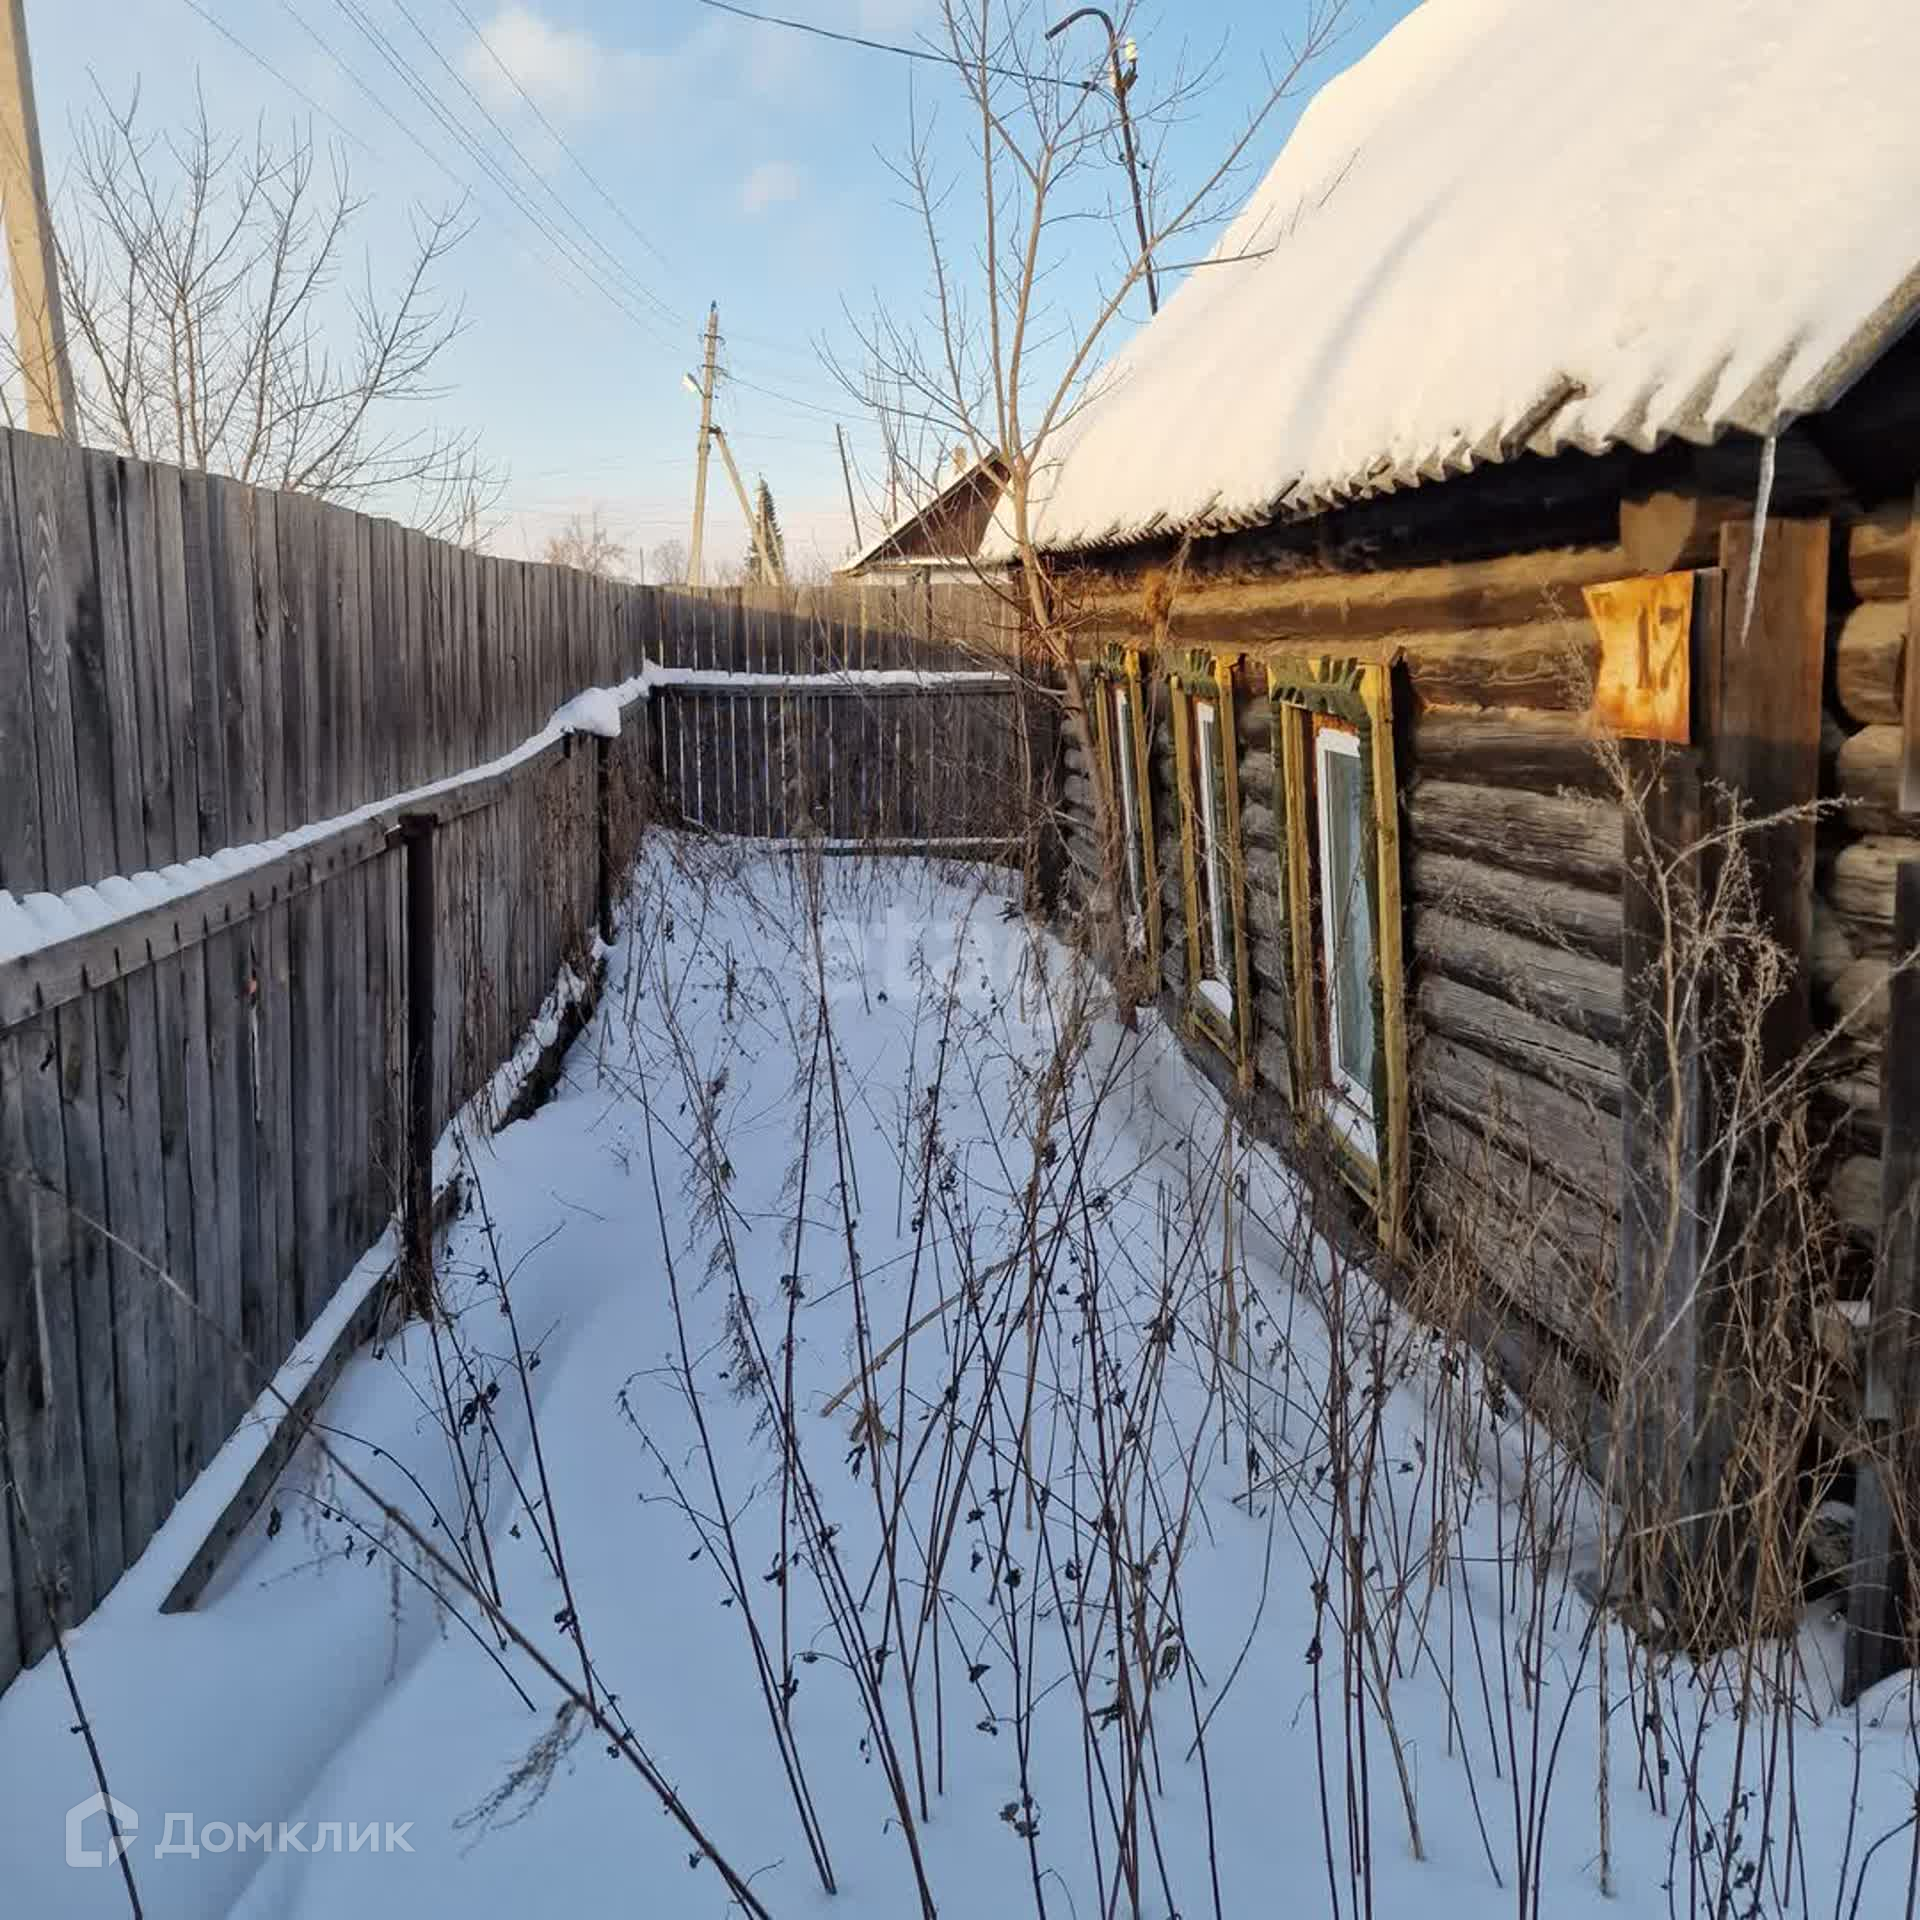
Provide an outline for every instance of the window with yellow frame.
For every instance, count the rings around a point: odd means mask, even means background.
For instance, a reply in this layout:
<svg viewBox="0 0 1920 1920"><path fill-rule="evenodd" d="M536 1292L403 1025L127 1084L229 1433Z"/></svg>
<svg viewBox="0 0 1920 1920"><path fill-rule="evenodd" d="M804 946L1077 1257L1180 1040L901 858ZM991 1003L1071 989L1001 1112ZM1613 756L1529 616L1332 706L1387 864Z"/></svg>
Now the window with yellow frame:
<svg viewBox="0 0 1920 1920"><path fill-rule="evenodd" d="M1268 663L1277 789L1284 802L1280 879L1292 1018L1288 1049L1294 1110L1327 1143L1344 1175L1376 1208L1384 1243L1398 1246L1407 1180L1408 1109L1398 801L1394 760L1390 661L1289 657Z"/></svg>
<svg viewBox="0 0 1920 1920"><path fill-rule="evenodd" d="M1187 943L1186 1021L1189 1031L1203 1036L1224 1051L1244 1084L1252 1078L1251 999L1244 925L1244 878L1231 657L1192 653L1175 657L1170 675L1182 829L1183 887Z"/></svg>
<svg viewBox="0 0 1920 1920"><path fill-rule="evenodd" d="M1122 909L1128 952L1143 956L1157 976L1160 948L1160 902L1148 766L1148 727L1141 657L1136 649L1112 652L1093 665L1089 695L1098 750L1110 775L1118 819Z"/></svg>

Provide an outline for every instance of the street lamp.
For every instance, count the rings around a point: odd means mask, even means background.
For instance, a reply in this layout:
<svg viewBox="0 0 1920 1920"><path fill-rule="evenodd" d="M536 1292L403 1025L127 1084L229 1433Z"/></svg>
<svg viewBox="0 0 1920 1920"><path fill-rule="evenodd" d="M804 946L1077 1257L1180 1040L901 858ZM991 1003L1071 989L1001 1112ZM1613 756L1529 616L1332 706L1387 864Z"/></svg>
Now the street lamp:
<svg viewBox="0 0 1920 1920"><path fill-rule="evenodd" d="M1082 17L1093 17L1101 23L1108 36L1110 65L1123 143L1123 151L1130 182L1150 310L1158 314L1157 284L1151 255L1126 96L1134 78L1130 67L1123 73L1120 41L1110 16L1100 6L1082 6L1063 18L1047 31L1046 38L1052 40ZM1132 42L1128 43L1128 55L1132 55Z"/></svg>

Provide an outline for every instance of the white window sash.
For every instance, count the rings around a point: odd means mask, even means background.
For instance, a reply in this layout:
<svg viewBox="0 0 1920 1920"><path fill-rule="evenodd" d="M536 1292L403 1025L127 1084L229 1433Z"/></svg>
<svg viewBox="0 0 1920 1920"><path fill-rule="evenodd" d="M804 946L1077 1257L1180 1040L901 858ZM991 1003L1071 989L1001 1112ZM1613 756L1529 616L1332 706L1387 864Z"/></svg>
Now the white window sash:
<svg viewBox="0 0 1920 1920"><path fill-rule="evenodd" d="M1128 930L1130 946L1144 950L1146 942L1146 903L1143 897L1144 855L1138 773L1129 689L1118 683L1112 689L1118 779L1122 800L1124 885L1130 907Z"/></svg>
<svg viewBox="0 0 1920 1920"><path fill-rule="evenodd" d="M1345 1070L1342 1061L1343 1010L1340 1005L1339 970L1335 963L1336 946L1343 930L1343 916L1335 899L1330 870L1333 839L1328 762L1335 753L1353 759L1357 771L1361 754L1358 734L1323 726L1315 733L1315 782L1317 797L1322 932L1328 1030L1327 1063L1331 1085L1333 1118L1350 1140L1371 1156L1375 1150L1373 1087ZM1365 875L1357 865L1353 879L1364 888Z"/></svg>

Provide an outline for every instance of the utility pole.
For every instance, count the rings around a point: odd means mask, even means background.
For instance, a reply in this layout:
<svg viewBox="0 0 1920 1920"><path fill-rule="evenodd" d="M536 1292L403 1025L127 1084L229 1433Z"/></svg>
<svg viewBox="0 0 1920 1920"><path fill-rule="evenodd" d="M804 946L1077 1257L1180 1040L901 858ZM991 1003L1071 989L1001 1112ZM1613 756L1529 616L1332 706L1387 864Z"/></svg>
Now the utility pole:
<svg viewBox="0 0 1920 1920"><path fill-rule="evenodd" d="M1121 42L1110 16L1098 6L1082 6L1049 28L1044 38L1051 40L1081 18L1092 17L1100 22L1108 35L1110 72L1115 94L1125 164L1129 177L1150 312L1158 314L1157 286L1143 204L1133 132L1126 98L1135 77L1131 40L1127 44L1128 64L1123 67Z"/></svg>
<svg viewBox="0 0 1920 1920"><path fill-rule="evenodd" d="M711 439L718 445L724 465L737 497L753 543L755 572L763 580L772 579L778 582L779 572L764 534L764 522L751 503L734 460L724 431L716 426L710 429Z"/></svg>
<svg viewBox="0 0 1920 1920"><path fill-rule="evenodd" d="M702 404L696 467L696 482L688 570L688 584L696 588L703 583L703 544L709 452L713 434L712 417L718 338L717 302L711 304L705 337L704 371L699 390Z"/></svg>
<svg viewBox="0 0 1920 1920"><path fill-rule="evenodd" d="M0 0L0 197L3 201L18 336L17 351L27 388L28 425L32 431L72 438L76 432L73 384L67 352L56 256L34 98L23 0Z"/></svg>
<svg viewBox="0 0 1920 1920"><path fill-rule="evenodd" d="M852 484L847 450L841 425L836 421L836 436L853 533L854 549L857 553L861 545L860 527Z"/></svg>

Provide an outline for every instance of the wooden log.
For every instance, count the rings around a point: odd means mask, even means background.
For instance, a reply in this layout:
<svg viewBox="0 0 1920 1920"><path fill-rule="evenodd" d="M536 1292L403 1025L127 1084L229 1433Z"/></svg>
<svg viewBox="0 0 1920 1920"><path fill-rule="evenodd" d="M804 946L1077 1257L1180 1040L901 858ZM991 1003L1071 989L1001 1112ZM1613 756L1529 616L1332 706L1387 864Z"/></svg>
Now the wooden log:
<svg viewBox="0 0 1920 1920"><path fill-rule="evenodd" d="M1903 814L1920 814L1920 640L1913 637L1920 632L1920 541L1911 543L1907 600L1909 642L1905 654L1902 693L1903 745L1895 806ZM1920 516L1920 489L1915 490L1915 513Z"/></svg>
<svg viewBox="0 0 1920 1920"><path fill-rule="evenodd" d="M1859 956L1840 917L1823 896L1816 894L1813 904L1809 962L1816 988L1831 997L1836 986Z"/></svg>
<svg viewBox="0 0 1920 1920"><path fill-rule="evenodd" d="M1870 836L1844 847L1834 862L1827 897L1862 953L1891 953L1896 879L1901 861L1920 856L1920 837Z"/></svg>
<svg viewBox="0 0 1920 1920"><path fill-rule="evenodd" d="M1728 520L1751 512L1751 499L1693 492L1660 491L1641 498L1623 500L1620 514L1622 550L1627 563L1625 573L1655 575L1713 564L1717 556L1719 530Z"/></svg>
<svg viewBox="0 0 1920 1920"><path fill-rule="evenodd" d="M1579 1035L1606 1049L1618 1045L1622 1027L1622 989L1619 968L1586 954L1558 947L1444 912L1425 910L1415 915L1414 951L1422 966Z"/></svg>
<svg viewBox="0 0 1920 1920"><path fill-rule="evenodd" d="M1279 898L1280 872L1278 854L1267 848L1254 848L1243 853L1243 861L1247 896L1262 895L1271 901Z"/></svg>
<svg viewBox="0 0 1920 1920"><path fill-rule="evenodd" d="M1406 631L1515 626L1579 609L1581 586L1620 578L1632 570L1618 545L1546 549L1470 562L1366 573L1304 573L1232 582L1189 579L1175 603L1174 632L1183 644L1258 646L1280 633L1307 639L1379 637ZM1150 631L1137 582L1127 581L1094 594L1087 609L1118 636L1146 636Z"/></svg>
<svg viewBox="0 0 1920 1920"><path fill-rule="evenodd" d="M1582 1191L1606 1210L1617 1205L1619 1127L1613 1118L1595 1104L1509 1068L1491 1057L1439 1034L1427 1034L1413 1052L1413 1078L1418 1104L1446 1111L1566 1185Z"/></svg>
<svg viewBox="0 0 1920 1920"><path fill-rule="evenodd" d="M1911 1497L1920 1463L1920 976L1909 970L1896 980L1883 1064L1886 1128L1874 1227L1880 1245L1868 1335L1863 1409L1876 1445L1858 1474L1845 1692L1849 1699L1894 1669L1905 1658L1906 1638L1899 1630L1898 1601L1914 1584L1914 1570L1897 1564L1895 1543L1905 1516L1889 1482ZM1905 949L1920 946L1920 859L1904 864L1897 883L1896 940ZM1843 1220L1860 1207L1842 1211L1847 1195L1834 1200ZM1847 1161L1841 1175L1860 1164Z"/></svg>
<svg viewBox="0 0 1920 1920"><path fill-rule="evenodd" d="M1883 1169L1879 1156L1856 1153L1845 1158L1835 1167L1827 1182L1826 1197L1836 1219L1853 1237L1870 1246L1877 1240L1882 1222Z"/></svg>
<svg viewBox="0 0 1920 1920"><path fill-rule="evenodd" d="M1254 1060L1256 1080L1289 1107L1292 1100L1291 1067L1284 1030L1270 1026L1262 1034L1255 1047Z"/></svg>
<svg viewBox="0 0 1920 1920"><path fill-rule="evenodd" d="M1616 1229L1612 1219L1529 1159L1504 1151L1479 1132L1435 1109L1420 1118L1418 1137L1427 1154L1422 1184L1451 1233L1464 1234L1477 1253L1487 1279L1530 1318L1597 1362L1610 1360L1609 1316Z"/></svg>
<svg viewBox="0 0 1920 1920"><path fill-rule="evenodd" d="M1554 880L1618 892L1621 884L1621 827L1619 810L1592 798L1541 795L1519 789L1489 787L1421 778L1406 791L1406 806L1411 838L1418 850L1450 853Z"/></svg>
<svg viewBox="0 0 1920 1920"><path fill-rule="evenodd" d="M1464 628L1430 633L1408 633L1397 638L1406 674L1423 706L1542 709L1582 711L1588 706L1599 663L1599 640L1590 622L1583 618L1544 621L1525 627Z"/></svg>
<svg viewBox="0 0 1920 1920"><path fill-rule="evenodd" d="M1416 712L1411 726L1412 773L1439 780L1553 791L1565 788L1607 795L1615 791L1584 714L1521 708L1474 709L1435 707Z"/></svg>
<svg viewBox="0 0 1920 1920"><path fill-rule="evenodd" d="M1450 854L1422 851L1410 863L1411 890L1415 903L1512 932L1554 947L1570 947L1610 963L1617 971L1622 941L1622 910L1620 896L1533 877L1522 879L1494 864Z"/></svg>
<svg viewBox="0 0 1920 1920"><path fill-rule="evenodd" d="M1900 803L1900 788L1905 749L1903 727L1890 724L1869 725L1845 736L1833 761L1833 781L1837 798L1843 803L1845 824L1859 832L1873 834L1920 833L1920 817L1903 816Z"/></svg>
<svg viewBox="0 0 1920 1920"><path fill-rule="evenodd" d="M1834 1147L1847 1151L1878 1155L1882 1141L1882 1130L1878 1051L1865 1071L1823 1079L1812 1089L1817 1123L1813 1138L1816 1148Z"/></svg>
<svg viewBox="0 0 1920 1920"><path fill-rule="evenodd" d="M1525 1073L1591 1101L1609 1113L1620 1110L1620 1057L1617 1049L1591 1039L1505 996L1485 990L1424 968L1417 994L1418 1013L1427 1031L1458 1040Z"/></svg>
<svg viewBox="0 0 1920 1920"><path fill-rule="evenodd" d="M1890 1010L1891 961L1885 957L1867 956L1853 962L1834 982L1830 997L1836 1024L1853 1039L1876 1046L1886 1033Z"/></svg>
<svg viewBox="0 0 1920 1920"><path fill-rule="evenodd" d="M1903 601L1866 600L1846 617L1835 643L1834 684L1842 709L1859 725L1899 724L1903 714L1903 683L1909 609Z"/></svg>
<svg viewBox="0 0 1920 1920"><path fill-rule="evenodd" d="M1855 595L1863 601L1906 599L1913 551L1913 518L1908 502L1902 501L1856 523L1850 530L1848 540L1849 577Z"/></svg>

